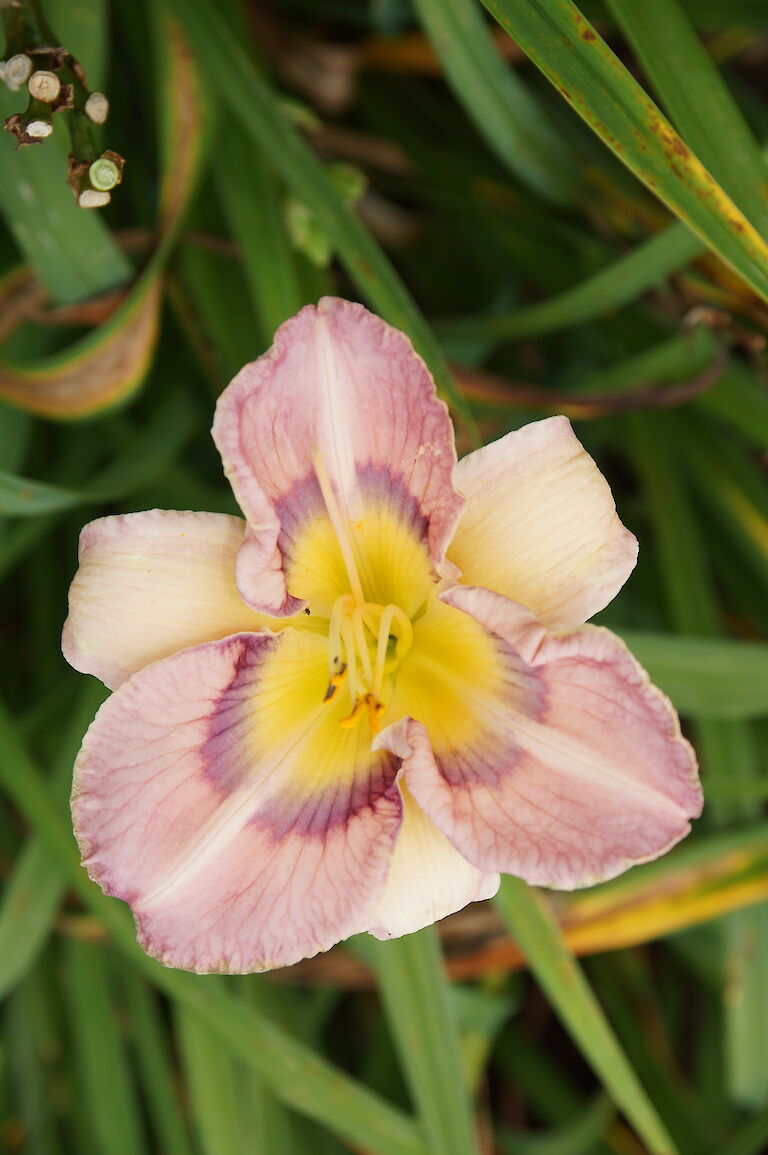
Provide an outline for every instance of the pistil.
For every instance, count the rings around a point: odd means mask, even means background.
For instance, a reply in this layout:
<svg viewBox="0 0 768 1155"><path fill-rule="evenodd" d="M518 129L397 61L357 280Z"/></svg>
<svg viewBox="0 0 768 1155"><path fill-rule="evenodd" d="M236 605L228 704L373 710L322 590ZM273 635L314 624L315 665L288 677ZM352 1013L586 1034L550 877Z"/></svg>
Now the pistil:
<svg viewBox="0 0 768 1155"><path fill-rule="evenodd" d="M349 521L343 512L333 491L332 485L320 453L316 450L313 454L313 463L323 499L336 535L350 582L353 597L359 605L365 601L354 555L354 547L351 535Z"/></svg>

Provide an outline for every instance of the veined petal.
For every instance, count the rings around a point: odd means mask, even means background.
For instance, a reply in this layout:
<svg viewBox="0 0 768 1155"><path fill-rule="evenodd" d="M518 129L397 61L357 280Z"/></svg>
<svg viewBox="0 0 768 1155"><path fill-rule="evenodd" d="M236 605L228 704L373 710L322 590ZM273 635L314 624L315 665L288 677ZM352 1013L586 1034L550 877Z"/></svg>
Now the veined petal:
<svg viewBox="0 0 768 1155"><path fill-rule="evenodd" d="M463 855L481 870L513 873L534 884L570 889L613 877L631 865L660 856L689 831L689 819L701 813L701 795L692 748L681 736L676 714L620 640L606 630L586 626L564 637L551 636L524 608L486 590L457 587L442 596L486 628L494 642L505 673L494 693L477 694L468 680L466 690L476 722L474 734L453 734L450 715L433 727L430 717L409 721L394 748L404 759L402 773L416 801Z"/></svg>
<svg viewBox="0 0 768 1155"><path fill-rule="evenodd" d="M341 703L322 701L327 679L327 652L322 637L289 628L277 635L242 634L180 652L137 673L105 703L87 734L76 767L73 806L75 829L89 873L105 891L131 904L143 947L165 964L198 971L246 972L285 965L323 950L367 925L383 890L403 808L395 781L400 761L387 752L371 752L367 729L340 727Z"/></svg>
<svg viewBox="0 0 768 1155"><path fill-rule="evenodd" d="M459 567L465 584L484 586L527 607L550 629L569 629L581 624L610 602L627 579L636 562L637 541L618 519L609 486L574 434L566 417L553 417L527 425L468 455L457 464L456 485L468 502L449 549L449 559Z"/></svg>
<svg viewBox="0 0 768 1155"><path fill-rule="evenodd" d="M374 912L368 931L377 938L384 939L411 933L463 908L468 903L492 897L498 889L500 879L498 873L483 873L470 864L431 821L410 795L405 784L400 783L403 800L403 823L397 838L384 892ZM403 725L396 723L392 730L377 737L375 746L400 752L396 729L402 731ZM403 754L409 753L408 746L403 745Z"/></svg>
<svg viewBox="0 0 768 1155"><path fill-rule="evenodd" d="M235 493L250 526L238 567L238 585L248 604L268 614L292 613L319 595L317 589L303 589L308 570L333 575L344 571L337 538L331 543L331 525L319 473L323 474L345 525L353 527L384 517L423 541L424 558L439 568L463 503L451 484L456 452L447 408L437 398L431 376L406 337L357 304L324 297L316 307L308 306L279 329L271 352L243 369L219 399L213 433ZM366 542L353 532L351 549L361 570L373 568L365 560ZM308 564L300 544L307 537L318 540L319 562Z"/></svg>
<svg viewBox="0 0 768 1155"><path fill-rule="evenodd" d="M69 614L63 630L62 648L65 658L77 670L97 676L113 690L142 667L184 648L242 631L258 631L273 623L244 604L235 584L235 561L243 539L246 525L241 519L220 514L155 510L94 520L82 529L79 546L79 567L69 592Z"/></svg>

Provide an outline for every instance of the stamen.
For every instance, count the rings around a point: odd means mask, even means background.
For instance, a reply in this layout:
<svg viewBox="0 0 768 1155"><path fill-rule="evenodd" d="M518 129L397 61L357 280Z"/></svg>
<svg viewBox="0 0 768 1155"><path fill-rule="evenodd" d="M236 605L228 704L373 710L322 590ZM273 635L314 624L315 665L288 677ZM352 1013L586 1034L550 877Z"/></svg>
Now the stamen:
<svg viewBox="0 0 768 1155"><path fill-rule="evenodd" d="M367 714L370 729L375 735L381 728L381 719L388 707L381 700L384 678L396 668L398 663L411 647L413 639L413 628L410 620L401 608L394 604L382 605L370 602L356 603L352 595L343 593L335 601L330 615L328 642L329 681L323 701L329 702L335 699L338 690L346 681L353 706L351 711L339 724L349 730ZM390 652L390 643L394 639L394 652ZM375 644L375 655L372 660L371 649Z"/></svg>
<svg viewBox="0 0 768 1155"><path fill-rule="evenodd" d="M348 518L344 515L333 491L330 479L326 470L319 451L315 451L312 456L315 471L322 495L333 527L335 531L349 579L353 595L358 605L364 604L365 600L354 556L354 550Z"/></svg>

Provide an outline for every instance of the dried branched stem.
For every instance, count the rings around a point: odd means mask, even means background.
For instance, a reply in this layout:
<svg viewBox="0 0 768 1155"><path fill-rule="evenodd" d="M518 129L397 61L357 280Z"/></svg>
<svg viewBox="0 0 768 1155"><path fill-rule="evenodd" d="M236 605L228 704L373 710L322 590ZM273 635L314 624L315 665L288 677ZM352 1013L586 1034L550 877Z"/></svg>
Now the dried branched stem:
<svg viewBox="0 0 768 1155"><path fill-rule="evenodd" d="M47 23L37 0L0 0L0 13L6 37L6 56L0 63L0 78L12 92L26 87L29 97L27 108L7 118L3 127L17 137L18 147L40 143L54 132L54 115L63 113L69 129L72 144L67 179L79 204L83 208L101 207L111 200L111 191L122 180L123 158L112 150L101 151L96 128L106 122L110 104L103 93L89 90L83 68L67 49L59 43Z"/></svg>

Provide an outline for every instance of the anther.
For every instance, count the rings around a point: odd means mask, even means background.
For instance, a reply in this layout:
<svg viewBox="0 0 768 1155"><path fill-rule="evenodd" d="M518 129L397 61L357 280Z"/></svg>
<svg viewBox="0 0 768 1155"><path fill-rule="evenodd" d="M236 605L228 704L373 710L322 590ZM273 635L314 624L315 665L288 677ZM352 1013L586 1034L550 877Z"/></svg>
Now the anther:
<svg viewBox="0 0 768 1155"><path fill-rule="evenodd" d="M350 729L356 725L362 714L367 702L368 695L357 698L353 710L348 716L340 720L339 725L346 729Z"/></svg>
<svg viewBox="0 0 768 1155"><path fill-rule="evenodd" d="M338 672L331 676L323 701L327 702L333 699L338 689L343 683L345 679L347 668L345 664L342 664Z"/></svg>
<svg viewBox="0 0 768 1155"><path fill-rule="evenodd" d="M386 709L385 705L376 699L373 694L368 694L365 699L368 710L369 723L371 730L375 735L381 729L381 718Z"/></svg>

